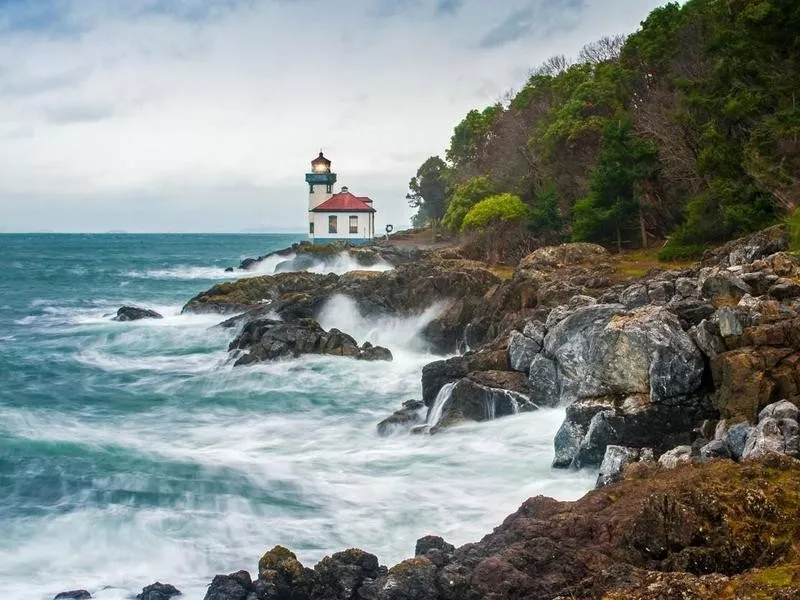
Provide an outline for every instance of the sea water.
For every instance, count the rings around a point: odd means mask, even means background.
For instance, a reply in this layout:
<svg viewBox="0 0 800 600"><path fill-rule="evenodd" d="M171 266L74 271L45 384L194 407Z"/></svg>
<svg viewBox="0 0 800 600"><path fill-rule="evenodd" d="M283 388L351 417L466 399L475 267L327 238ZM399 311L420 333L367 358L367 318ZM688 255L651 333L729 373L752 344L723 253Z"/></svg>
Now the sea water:
<svg viewBox="0 0 800 600"><path fill-rule="evenodd" d="M421 367L438 357L428 354L417 333L440 309L434 305L413 318L362 319L352 299L337 297L322 310L321 324L346 330L359 340L390 346L396 359L389 363L370 363L335 357L312 357L234 369L225 350L235 332L215 327L220 316L181 314L181 306L193 295L221 281L241 275L223 271L240 260L288 246L300 236L272 235L0 235L0 589L5 598L45 600L66 589L85 588L101 599L126 599L157 579L177 586L188 600L201 600L212 575L246 569L254 573L260 554L278 543L290 547L309 567L325 555L349 547L363 547L390 565L413 554L415 540L425 534L439 534L455 545L479 539L532 494L573 500L592 486L594 474L550 470L553 437L563 417L562 411L543 411L463 426L433 436L398 433L387 438L377 436L376 424L407 400L421 397ZM166 318L118 324L109 317L126 303L158 310ZM342 272L355 267L341 256L330 269ZM259 265L260 273L272 272L278 260Z"/></svg>

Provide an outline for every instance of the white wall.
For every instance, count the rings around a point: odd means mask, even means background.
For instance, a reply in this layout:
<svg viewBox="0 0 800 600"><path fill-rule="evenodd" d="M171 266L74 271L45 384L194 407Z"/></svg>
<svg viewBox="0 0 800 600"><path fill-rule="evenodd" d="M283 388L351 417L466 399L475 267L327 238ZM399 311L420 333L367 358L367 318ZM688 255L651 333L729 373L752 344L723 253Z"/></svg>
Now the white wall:
<svg viewBox="0 0 800 600"><path fill-rule="evenodd" d="M319 213L309 212L309 223L314 221L314 235L309 237L315 240L336 239L351 239L356 240L371 239L373 236L369 226L374 226L374 213L348 213L344 212L330 213ZM329 216L337 216L337 233L328 233L328 220ZM354 234L350 234L349 223L350 216L358 216L358 233Z"/></svg>
<svg viewBox="0 0 800 600"><path fill-rule="evenodd" d="M309 210L315 208L332 197L334 188L332 185L332 192L328 193L326 184L314 184L314 192L309 194Z"/></svg>

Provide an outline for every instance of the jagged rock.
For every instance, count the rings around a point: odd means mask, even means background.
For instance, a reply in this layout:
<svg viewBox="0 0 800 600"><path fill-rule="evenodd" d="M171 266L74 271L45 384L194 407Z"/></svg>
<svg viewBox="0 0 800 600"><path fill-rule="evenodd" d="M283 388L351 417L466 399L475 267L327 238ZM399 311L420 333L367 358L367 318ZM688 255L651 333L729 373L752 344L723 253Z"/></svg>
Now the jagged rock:
<svg viewBox="0 0 800 600"><path fill-rule="evenodd" d="M607 446L616 444L619 436L610 422L610 417L614 416L614 411L603 411L596 414L589 423L586 434L582 439L572 463L572 467L579 468L599 465L604 457Z"/></svg>
<svg viewBox="0 0 800 600"><path fill-rule="evenodd" d="M583 295L575 295L571 297L567 303L557 306L551 310L547 317L545 324L545 330L549 330L557 324L573 313L576 309L591 306L598 304L595 298Z"/></svg>
<svg viewBox="0 0 800 600"><path fill-rule="evenodd" d="M620 295L620 302L628 309L638 308L649 303L648 291L647 286L640 284L633 284L624 290Z"/></svg>
<svg viewBox="0 0 800 600"><path fill-rule="evenodd" d="M434 427L433 431L465 421L485 421L522 412L537 411L537 406L530 401L528 396L527 379L521 373L496 371L470 373L468 377L458 381L452 389L449 399L443 407L441 419L436 423L428 423Z"/></svg>
<svg viewBox="0 0 800 600"><path fill-rule="evenodd" d="M680 465L691 461L692 455L692 446L679 446L663 454L659 457L658 462L661 466L667 469L674 469Z"/></svg>
<svg viewBox="0 0 800 600"><path fill-rule="evenodd" d="M117 310L116 316L112 320L114 321L125 322L146 319L161 319L164 317L154 310L132 306L124 306Z"/></svg>
<svg viewBox="0 0 800 600"><path fill-rule="evenodd" d="M640 458L640 450L635 448L631 448L614 445L607 445L600 467L598 477L595 488L599 488L622 480L622 472L625 465L638 461Z"/></svg>
<svg viewBox="0 0 800 600"><path fill-rule="evenodd" d="M537 320L529 320L525 325L522 334L530 339L541 348L543 344L546 333L546 328L545 324Z"/></svg>
<svg viewBox="0 0 800 600"><path fill-rule="evenodd" d="M711 301L716 307L725 306L735 306L745 294L751 294L752 290L750 286L744 282L741 278L726 270L712 269L710 272L701 277L701 296L706 299Z"/></svg>
<svg viewBox="0 0 800 600"><path fill-rule="evenodd" d="M687 277L678 277L675 281L675 292L682 297L686 299L691 298L696 298L699 294L697 280Z"/></svg>
<svg viewBox="0 0 800 600"><path fill-rule="evenodd" d="M531 362L541 349L541 343L534 340L517 331L512 331L510 335L508 344L509 350L509 362L512 369L519 372L528 373Z"/></svg>
<svg viewBox="0 0 800 600"><path fill-rule="evenodd" d="M726 351L725 343L719 333L719 329L716 324L706 320L703 320L697 325L691 328L688 333L695 343L706 356L710 358Z"/></svg>
<svg viewBox="0 0 800 600"><path fill-rule="evenodd" d="M363 597L360 593L362 587L365 583L370 584L382 574L377 557L360 549L350 549L324 558L313 568L316 577L311 598L315 600L358 600Z"/></svg>
<svg viewBox="0 0 800 600"><path fill-rule="evenodd" d="M585 434L585 430L578 424L567 419L563 422L555 436L554 441L554 445L555 455L552 464L552 468L559 468L563 469L571 466Z"/></svg>
<svg viewBox="0 0 800 600"><path fill-rule="evenodd" d="M182 594L176 587L170 584L163 584L159 582L144 587L141 593L137 594L136 598L139 600L168 600L174 596L178 596Z"/></svg>
<svg viewBox="0 0 800 600"><path fill-rule="evenodd" d="M754 428L745 422L736 424L729 428L725 433L723 440L730 451L732 457L736 460L741 460L744 452L747 440Z"/></svg>
<svg viewBox="0 0 800 600"><path fill-rule="evenodd" d="M731 337L741 336L744 330L736 314L731 308L724 307L717 310L712 317L712 322L716 324L720 335L723 339Z"/></svg>
<svg viewBox="0 0 800 600"><path fill-rule="evenodd" d="M537 354L530 365L529 374L530 401L541 407L554 407L558 405L560 400L560 390L559 381L556 363L540 354Z"/></svg>
<svg viewBox="0 0 800 600"><path fill-rule="evenodd" d="M731 458L731 452L727 444L721 440L713 440L702 447L699 452L702 459L724 459Z"/></svg>
<svg viewBox="0 0 800 600"><path fill-rule="evenodd" d="M767 368L764 357L752 349L737 349L711 357L711 372L715 389L714 400L715 406L719 409L721 417L726 419L737 418L754 422L759 411L769 403L775 389L775 383L766 374Z"/></svg>
<svg viewBox="0 0 800 600"><path fill-rule="evenodd" d="M429 535L418 539L415 548L415 556L419 556L427 554L431 550L437 550L447 554L452 554L455 550L455 546L447 542L442 538L438 536L433 536Z"/></svg>
<svg viewBox="0 0 800 600"><path fill-rule="evenodd" d="M653 281L648 283L647 288L647 293L649 302L655 304L665 304L671 300L675 293L675 285L672 281Z"/></svg>
<svg viewBox="0 0 800 600"><path fill-rule="evenodd" d="M390 434L395 430L400 428L409 429L413 426L422 423L424 419L421 411L426 407L423 402L415 400L410 400L403 403L403 408L377 424L378 435L385 436Z"/></svg>
<svg viewBox="0 0 800 600"><path fill-rule="evenodd" d="M723 246L711 250L704 254L703 259L704 264L712 264L725 267L744 265L769 256L775 253L788 249L789 245L788 227L784 225L777 225L748 236L729 242Z"/></svg>
<svg viewBox="0 0 800 600"><path fill-rule="evenodd" d="M230 344L229 351L239 350L247 352L236 360L235 365L239 366L308 354L321 354L350 357L362 360L392 360L391 352L387 349L366 343L361 348L353 338L334 328L326 332L314 319L300 319L294 322L285 322L264 318L247 322L241 332Z"/></svg>
<svg viewBox="0 0 800 600"><path fill-rule="evenodd" d="M254 583L254 588L259 600L265 600L304 599L309 597L316 579L315 572L303 566L297 559L294 553L281 546L277 546L263 555L258 563L259 577Z"/></svg>
<svg viewBox="0 0 800 600"><path fill-rule="evenodd" d="M80 589L82 590L74 590L62 592L57 594L54 598L54 600L86 600L92 598L91 594L86 590Z"/></svg>
<svg viewBox="0 0 800 600"><path fill-rule="evenodd" d="M675 314L681 321L686 323L690 326L699 324L702 321L711 317L716 310L712 303L696 298L690 298L680 299L674 298L665 305L666 309Z"/></svg>
<svg viewBox="0 0 800 600"><path fill-rule="evenodd" d="M786 400L781 400L781 401L768 405L759 413L758 418L759 422L764 419L771 418L779 420L784 419L791 419L797 421L800 417L800 410L792 403Z"/></svg>
<svg viewBox="0 0 800 600"><path fill-rule="evenodd" d="M437 600L438 594L436 586L436 566L423 555L406 560L391 568L388 574L378 579L375 586L377 593L374 597L378 600Z"/></svg>
<svg viewBox="0 0 800 600"><path fill-rule="evenodd" d="M578 265L590 265L610 261L610 254L606 249L599 245L587 243L571 243L557 246L551 246L540 248L523 258L517 268L521 270L531 269L535 270L554 269L565 266Z"/></svg>
<svg viewBox="0 0 800 600"><path fill-rule="evenodd" d="M454 382L467 376L469 372L484 371L501 371L509 369L507 348L503 345L498 346L490 346L445 360L435 361L424 366L422 370L422 399L427 406L431 406L439 391L445 384Z"/></svg>
<svg viewBox="0 0 800 600"><path fill-rule="evenodd" d="M247 571L241 571L227 575L218 575L214 577L203 600L246 600L252 588L252 581L250 575Z"/></svg>
<svg viewBox="0 0 800 600"><path fill-rule="evenodd" d="M785 300L800 297L800 284L788 279L780 279L768 289L768 295L778 300Z"/></svg>
<svg viewBox="0 0 800 600"><path fill-rule="evenodd" d="M782 421L768 417L760 421L748 436L742 456L743 460L759 458L769 453L785 453L786 447L786 443L782 426ZM794 422L795 429L798 424Z"/></svg>

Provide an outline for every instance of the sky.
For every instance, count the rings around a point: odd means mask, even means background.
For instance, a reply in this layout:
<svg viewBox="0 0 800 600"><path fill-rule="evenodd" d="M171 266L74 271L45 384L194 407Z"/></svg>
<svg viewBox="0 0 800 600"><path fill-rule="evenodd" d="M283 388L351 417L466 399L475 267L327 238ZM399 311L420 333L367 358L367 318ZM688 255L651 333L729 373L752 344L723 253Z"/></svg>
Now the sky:
<svg viewBox="0 0 800 600"><path fill-rule="evenodd" d="M397 230L408 226L411 213L405 198L409 179L427 157L445 152L454 127L471 108L483 108L523 85L530 70L557 53L575 57L582 46L603 36L634 31L658 0L0 0L0 231L90 231L173 232L306 231L307 201L306 171L321 148L332 162L340 184L375 200L377 230L391 222Z"/></svg>

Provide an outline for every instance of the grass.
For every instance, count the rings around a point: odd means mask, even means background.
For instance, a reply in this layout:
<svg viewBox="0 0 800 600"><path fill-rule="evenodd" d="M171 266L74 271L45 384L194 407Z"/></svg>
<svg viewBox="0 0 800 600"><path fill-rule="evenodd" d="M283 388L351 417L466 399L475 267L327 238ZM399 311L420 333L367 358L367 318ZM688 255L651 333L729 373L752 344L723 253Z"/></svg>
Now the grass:
<svg viewBox="0 0 800 600"><path fill-rule="evenodd" d="M630 278L640 278L646 275L649 270L654 269L684 270L697 263L693 260L682 260L662 261L658 259L660 248L650 248L648 249L629 250L613 256L613 261L616 267L617 274L623 277Z"/></svg>

